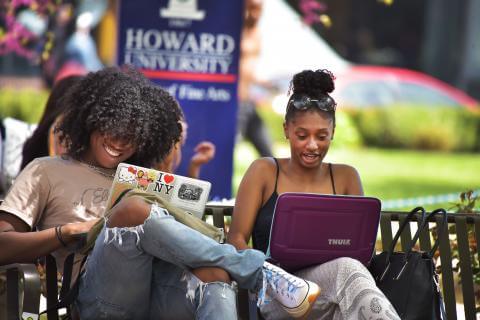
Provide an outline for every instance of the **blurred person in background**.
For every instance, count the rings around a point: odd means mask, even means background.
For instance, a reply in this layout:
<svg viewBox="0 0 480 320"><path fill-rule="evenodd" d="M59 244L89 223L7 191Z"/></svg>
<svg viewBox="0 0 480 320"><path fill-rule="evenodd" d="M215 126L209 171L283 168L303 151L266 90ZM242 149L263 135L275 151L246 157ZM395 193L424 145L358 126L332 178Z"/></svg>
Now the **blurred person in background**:
<svg viewBox="0 0 480 320"><path fill-rule="evenodd" d="M26 140L22 152L22 160L20 170L23 170L33 159L46 156L51 156L64 154L66 149L59 141L58 136L55 132L55 127L65 109L65 106L63 100L69 90L73 86L84 77L80 75L69 76L59 80L54 86L47 101L43 115L31 137Z"/></svg>
<svg viewBox="0 0 480 320"><path fill-rule="evenodd" d="M101 69L103 65L98 56L96 44L90 32L93 26L94 18L92 12L82 12L76 19L76 28L72 35L67 39L65 50L65 62L71 62L73 61L78 63L88 71L97 71Z"/></svg>
<svg viewBox="0 0 480 320"><path fill-rule="evenodd" d="M272 157L272 153L271 146L272 142L267 129L263 121L256 110L256 104L251 97L250 91L253 84L260 84L254 73L260 50L260 36L258 28L258 23L262 10L263 0L246 0L246 4L243 28L241 37L239 69L238 96L239 100L237 126L237 131L247 140L251 142L262 157Z"/></svg>
<svg viewBox="0 0 480 320"><path fill-rule="evenodd" d="M105 11L107 4L105 0L85 0L77 1L67 0L58 6L54 17L50 20L48 30L46 33L44 45L47 49L42 60L42 75L48 87L52 87L54 83L58 78L73 74L79 74L78 70L81 69L88 71L96 71L102 68L103 64L98 56L96 43L91 34L91 30L95 27L102 17Z"/></svg>
<svg viewBox="0 0 480 320"><path fill-rule="evenodd" d="M44 37L44 47L48 48L42 57L41 63L42 77L48 88L52 88L56 77L59 71L62 67L64 63L65 51L65 45L68 38L73 32L75 28L74 8L73 4L67 1L59 5L54 16L49 21L48 31L46 33Z"/></svg>

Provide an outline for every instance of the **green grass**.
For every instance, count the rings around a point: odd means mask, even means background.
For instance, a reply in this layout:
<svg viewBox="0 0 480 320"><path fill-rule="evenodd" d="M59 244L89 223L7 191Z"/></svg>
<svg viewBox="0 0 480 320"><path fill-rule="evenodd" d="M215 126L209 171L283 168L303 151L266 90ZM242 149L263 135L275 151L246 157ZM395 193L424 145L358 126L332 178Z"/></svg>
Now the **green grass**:
<svg viewBox="0 0 480 320"><path fill-rule="evenodd" d="M336 148L330 150L325 160L329 162L350 164L358 170L362 179L364 190L366 195L378 197L382 200L391 200L461 192L469 189L480 190L480 158L478 154L469 154L396 150L372 149L368 148L350 149L340 149ZM238 144L235 149L235 158L233 188L235 194L241 178L251 162L258 156L250 144L243 142ZM288 144L277 144L274 149L276 156L284 157L289 155ZM437 204L424 206L429 210L439 207L451 208L451 203L441 203Z"/></svg>

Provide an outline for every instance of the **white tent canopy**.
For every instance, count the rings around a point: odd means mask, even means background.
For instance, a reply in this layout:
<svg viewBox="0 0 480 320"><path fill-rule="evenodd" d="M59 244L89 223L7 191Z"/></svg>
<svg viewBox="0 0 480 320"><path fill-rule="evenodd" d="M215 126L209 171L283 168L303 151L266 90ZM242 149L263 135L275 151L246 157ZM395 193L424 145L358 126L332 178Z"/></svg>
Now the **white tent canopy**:
<svg viewBox="0 0 480 320"><path fill-rule="evenodd" d="M330 70L334 73L338 73L343 71L348 67L350 63L341 57L316 33L307 25L303 23L300 16L283 0L265 0L263 11L259 24L261 40L261 50L256 70L256 75L260 80L270 81L285 78L290 79L292 75L305 69L320 69L325 68Z"/></svg>

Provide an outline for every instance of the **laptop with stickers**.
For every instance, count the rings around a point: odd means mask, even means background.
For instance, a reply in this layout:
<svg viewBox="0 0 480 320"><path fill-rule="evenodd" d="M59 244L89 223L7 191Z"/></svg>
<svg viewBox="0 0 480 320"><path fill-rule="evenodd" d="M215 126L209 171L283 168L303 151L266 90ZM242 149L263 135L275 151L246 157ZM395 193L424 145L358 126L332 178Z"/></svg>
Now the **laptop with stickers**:
<svg viewBox="0 0 480 320"><path fill-rule="evenodd" d="M367 266L373 256L380 216L381 206L380 200L370 197L329 195L301 193L284 193L279 196L275 207L270 236L269 253L272 259L288 270L295 270L324 263L339 257L348 257L356 259Z"/></svg>
<svg viewBox="0 0 480 320"><path fill-rule="evenodd" d="M121 193L127 189L137 189L153 193L160 196L171 204L190 213L198 218L202 218L204 213L206 203L208 199L211 187L210 182L174 174L168 173L153 169L146 168L125 163L120 163L117 168L112 185L107 203L109 209Z"/></svg>

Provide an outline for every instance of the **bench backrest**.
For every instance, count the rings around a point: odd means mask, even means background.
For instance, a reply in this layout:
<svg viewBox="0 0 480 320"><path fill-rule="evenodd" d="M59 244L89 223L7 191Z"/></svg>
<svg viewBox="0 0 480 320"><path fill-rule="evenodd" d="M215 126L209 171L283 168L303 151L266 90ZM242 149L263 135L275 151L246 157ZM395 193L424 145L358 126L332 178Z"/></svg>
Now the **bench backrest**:
<svg viewBox="0 0 480 320"><path fill-rule="evenodd" d="M441 263L440 271L442 280L442 287L448 319L457 320L456 304L462 302L464 306L464 318L470 320L476 319L476 314L480 309L477 305L480 305L477 288L477 298L475 295L473 275L474 271L478 274L480 250L480 214L448 214L449 228L451 232L450 238L455 239L455 243L445 235L440 238L440 244L438 253L442 262L448 263ZM19 315L19 299L22 295L18 287L20 278L23 285L23 311L38 313L40 286L40 282L34 265L22 264L13 265L0 267L0 271L7 270L7 279L8 319L17 319ZM381 251L389 247L398 225L406 216L406 212L385 212L381 213L380 229L381 241L377 242L376 250ZM207 206L206 211L206 219L212 219L215 226L224 228L229 223L233 210L233 206ZM247 290L239 290L239 314L242 319L257 320L257 316L254 304L249 303ZM433 238L435 238L435 221L431 220L430 231L421 232L418 249L428 251L431 247ZM402 250L410 240L412 236L411 226L408 224L401 236L398 250ZM461 291L458 286L459 280L452 264L452 257L458 258L458 266L461 271ZM50 305L55 302L50 301L46 303ZM55 286L56 278L52 277ZM472 265L476 266L477 269L472 269ZM56 317L48 317L53 320Z"/></svg>
<svg viewBox="0 0 480 320"><path fill-rule="evenodd" d="M448 320L457 320L457 314L456 304L463 301L465 319L476 319L476 312L480 310L480 301L476 300L472 265L479 266L480 246L480 214L466 214L448 213L449 231L454 234L449 236L457 242L451 241L446 233L440 238L439 254L441 261L448 263L441 263L440 272L442 283L441 282ZM407 212L396 212L382 211L380 223L380 237L381 241L377 243L376 251L387 250L400 223L406 218ZM224 228L231 218L233 206L206 206L206 217L211 216L215 225ZM418 250L429 251L436 235L436 222L432 216L429 231L425 230L421 232ZM407 225L400 238L400 247L396 250L403 250L412 238L411 226ZM459 280L452 264L452 257L458 258L458 266L461 271L461 291L458 287ZM242 304L241 296L238 304ZM416 216L417 224L419 216Z"/></svg>

